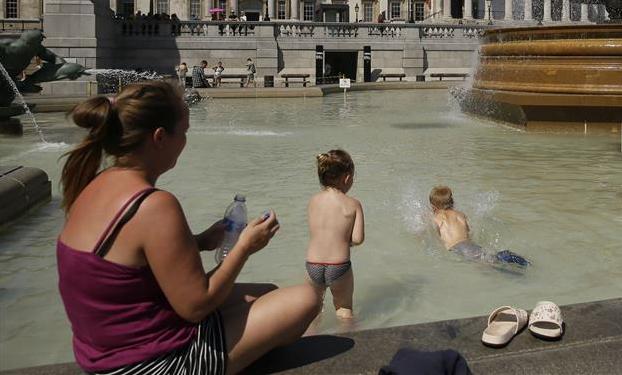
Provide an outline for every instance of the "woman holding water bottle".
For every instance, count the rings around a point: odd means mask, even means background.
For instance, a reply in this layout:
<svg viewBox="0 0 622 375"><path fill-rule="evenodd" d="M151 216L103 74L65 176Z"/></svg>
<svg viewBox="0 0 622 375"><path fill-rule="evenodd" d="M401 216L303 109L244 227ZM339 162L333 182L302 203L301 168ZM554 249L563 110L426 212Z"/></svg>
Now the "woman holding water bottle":
<svg viewBox="0 0 622 375"><path fill-rule="evenodd" d="M225 228L221 221L196 236L192 234L180 204L173 194L155 188L157 178L174 166L185 145L189 125L188 112L180 91L168 83L154 81L126 86L115 98L93 97L78 105L71 113L73 122L89 131L82 143L68 153L62 175L63 199L67 219L57 241L57 257L60 291L73 332L74 352L78 363L87 373L212 374L238 373L273 347L289 343L300 337L318 312L319 301L309 284L280 289L271 284L236 284L235 280L251 255L266 246L280 227L274 211L250 221L219 266L206 273L201 263L200 250L214 250L222 240ZM112 157L113 165L99 171L104 157Z"/></svg>

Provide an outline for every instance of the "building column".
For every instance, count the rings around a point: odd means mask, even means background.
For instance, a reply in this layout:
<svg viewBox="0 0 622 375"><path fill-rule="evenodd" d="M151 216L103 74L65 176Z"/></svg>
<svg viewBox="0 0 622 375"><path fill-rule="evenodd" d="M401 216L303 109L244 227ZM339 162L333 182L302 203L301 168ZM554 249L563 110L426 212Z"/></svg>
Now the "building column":
<svg viewBox="0 0 622 375"><path fill-rule="evenodd" d="M525 0L524 5L524 20L526 21L530 21L533 19L532 8L532 0Z"/></svg>
<svg viewBox="0 0 622 375"><path fill-rule="evenodd" d="M169 15L176 14L179 19L182 20L188 20L189 18L188 12L189 10L187 5L185 1L173 0L169 2Z"/></svg>
<svg viewBox="0 0 622 375"><path fill-rule="evenodd" d="M597 5L598 15L598 21L600 22L604 21L608 19L608 14L606 10L606 6L603 4L599 4Z"/></svg>
<svg viewBox="0 0 622 375"><path fill-rule="evenodd" d="M230 14L233 13L237 16L239 17L238 6L238 0L230 0ZM227 14L226 17L228 16Z"/></svg>
<svg viewBox="0 0 622 375"><path fill-rule="evenodd" d="M512 0L505 0L504 5L505 5L504 16L504 20L512 20L513 18L513 7Z"/></svg>
<svg viewBox="0 0 622 375"><path fill-rule="evenodd" d="M443 0L443 18L446 19L452 19L451 12L451 0Z"/></svg>
<svg viewBox="0 0 622 375"><path fill-rule="evenodd" d="M275 0L268 0L268 15L271 21L273 21L275 18Z"/></svg>
<svg viewBox="0 0 622 375"><path fill-rule="evenodd" d="M473 19L472 4L472 0L465 0L464 5L464 7L463 18L469 20Z"/></svg>
<svg viewBox="0 0 622 375"><path fill-rule="evenodd" d="M212 3L213 0L204 0L203 3L203 15L202 19L205 20L211 20L211 16L210 11Z"/></svg>
<svg viewBox="0 0 622 375"><path fill-rule="evenodd" d="M484 19L489 19L489 21L492 21L494 18L491 7L492 7L492 1L485 1L484 14Z"/></svg>
<svg viewBox="0 0 622 375"><path fill-rule="evenodd" d="M150 9L150 4L149 0L137 0L135 3L135 13L139 11L141 11L142 14L147 15Z"/></svg>
<svg viewBox="0 0 622 375"><path fill-rule="evenodd" d="M542 0L544 1L543 14L543 19L541 19L545 22L550 22L552 21L551 14L551 0Z"/></svg>
<svg viewBox="0 0 622 375"><path fill-rule="evenodd" d="M570 4L569 0L563 0L562 6L562 10L561 21L565 22L569 22L570 20Z"/></svg>
<svg viewBox="0 0 622 375"><path fill-rule="evenodd" d="M442 16L443 0L434 0L435 4L435 6L432 12L437 14L433 17L436 19L440 19Z"/></svg>
<svg viewBox="0 0 622 375"><path fill-rule="evenodd" d="M589 22L589 15L588 4L586 3L581 3L581 14L580 21L583 22Z"/></svg>
<svg viewBox="0 0 622 375"><path fill-rule="evenodd" d="M299 0L291 0L290 4L291 8L291 19L298 20L300 19L299 15L300 5Z"/></svg>

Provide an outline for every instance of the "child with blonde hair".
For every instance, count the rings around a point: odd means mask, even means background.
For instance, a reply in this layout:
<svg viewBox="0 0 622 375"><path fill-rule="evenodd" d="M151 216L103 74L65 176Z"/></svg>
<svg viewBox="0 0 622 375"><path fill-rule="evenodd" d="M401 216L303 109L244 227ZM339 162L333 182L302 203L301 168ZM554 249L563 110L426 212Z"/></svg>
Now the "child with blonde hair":
<svg viewBox="0 0 622 375"><path fill-rule="evenodd" d="M364 221L362 205L359 201L347 195L353 183L354 173L354 164L348 152L339 149L316 155L318 175L322 190L311 197L308 206L308 218L310 237L307 253L306 268L311 282L315 287L318 293L323 294L326 288L330 288L337 316L346 319L352 318L353 292L353 275L350 259L350 247L361 244L364 240Z"/></svg>
<svg viewBox="0 0 622 375"><path fill-rule="evenodd" d="M504 250L494 254L487 253L478 245L470 240L469 233L470 228L465 214L453 208L454 202L452 192L450 188L446 186L435 186L428 197L431 205L434 217L434 223L442 241L447 249L461 255L470 260L481 260L490 263L510 263L517 264L521 266L526 266L531 263L521 256L508 250Z"/></svg>

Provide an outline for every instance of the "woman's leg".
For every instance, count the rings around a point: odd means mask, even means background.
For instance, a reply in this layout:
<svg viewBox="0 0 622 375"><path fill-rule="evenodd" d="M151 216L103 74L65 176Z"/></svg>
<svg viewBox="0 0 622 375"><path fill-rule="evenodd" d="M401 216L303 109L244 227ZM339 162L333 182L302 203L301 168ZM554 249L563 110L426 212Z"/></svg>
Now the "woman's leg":
<svg viewBox="0 0 622 375"><path fill-rule="evenodd" d="M309 284L273 290L251 302L234 304L220 309L223 316L228 355L228 366L227 373L234 374L239 372L273 348L290 343L301 337L318 312L319 306L319 300L317 294Z"/></svg>
<svg viewBox="0 0 622 375"><path fill-rule="evenodd" d="M333 296L333 302L335 307L336 315L340 318L349 319L353 318L352 305L353 307L353 292L354 288L353 273L351 267L345 274L331 284L330 289Z"/></svg>
<svg viewBox="0 0 622 375"><path fill-rule="evenodd" d="M232 290L227 298L220 307L221 310L226 309L231 306L252 302L258 298L274 290L278 289L277 285L270 283L235 283Z"/></svg>

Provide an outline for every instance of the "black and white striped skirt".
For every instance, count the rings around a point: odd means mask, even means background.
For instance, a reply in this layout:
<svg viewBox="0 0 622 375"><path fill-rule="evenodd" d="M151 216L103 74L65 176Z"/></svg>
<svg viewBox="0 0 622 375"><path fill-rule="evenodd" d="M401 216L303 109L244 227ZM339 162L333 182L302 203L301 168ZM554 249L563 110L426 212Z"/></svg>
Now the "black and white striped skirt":
<svg viewBox="0 0 622 375"><path fill-rule="evenodd" d="M199 324L196 338L187 346L156 358L139 363L108 371L89 373L95 375L173 375L196 375L200 374L215 375L225 375L227 356L223 322L219 311L216 311Z"/></svg>

